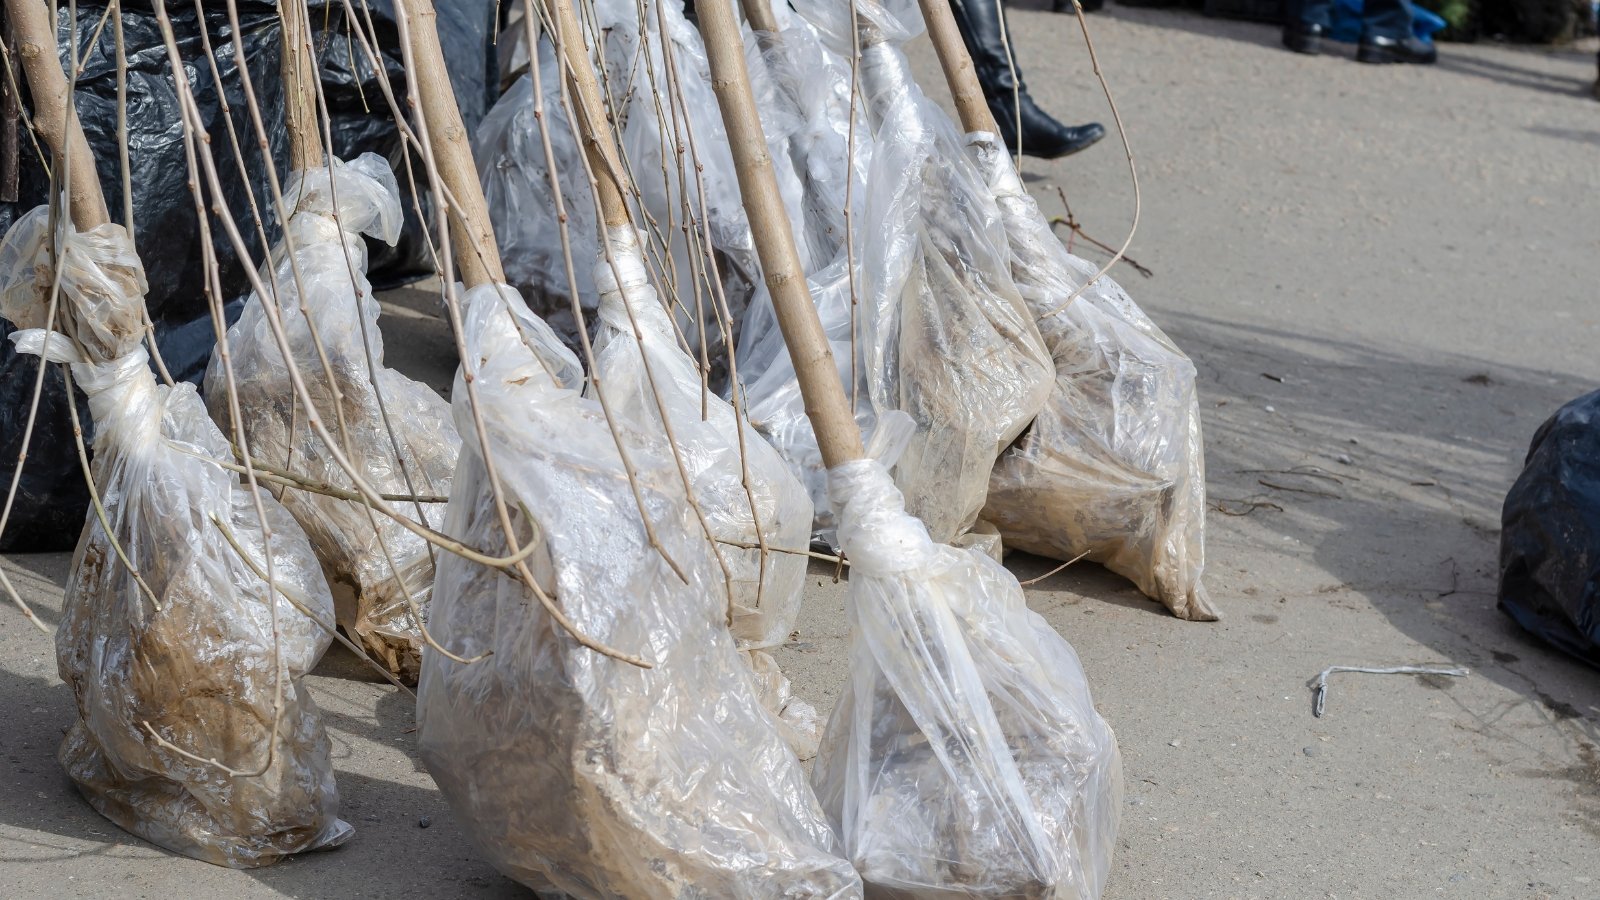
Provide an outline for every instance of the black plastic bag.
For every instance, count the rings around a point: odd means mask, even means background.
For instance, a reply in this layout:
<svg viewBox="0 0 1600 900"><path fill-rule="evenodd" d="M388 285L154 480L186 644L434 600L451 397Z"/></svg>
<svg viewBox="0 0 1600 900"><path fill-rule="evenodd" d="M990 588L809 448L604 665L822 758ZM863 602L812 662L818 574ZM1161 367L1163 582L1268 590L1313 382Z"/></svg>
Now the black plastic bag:
<svg viewBox="0 0 1600 900"><path fill-rule="evenodd" d="M149 283L147 302L162 356L174 378L199 383L214 344L194 201L191 193L175 88L153 5L147 0L123 0L122 24L128 62L128 114L136 241ZM400 178L406 222L398 246L372 245L370 278L376 287L386 288L431 272L431 261L400 156L400 139L376 74L357 40L348 34L342 0L312 0L310 13L320 72L332 120L335 155L348 159L368 150L389 158ZM252 188L270 241L277 237L262 157L247 110L225 4L205 3L205 18L222 90L205 59L198 15L192 2L169 0L166 7L216 156L222 189L252 256L259 261L263 250L249 213ZM88 505L59 374L49 372L11 519L0 537L0 552L66 550L74 545ZM84 66L76 84L76 107L92 148L113 221L122 222L122 175L118 159L115 48L113 27L98 28L107 5L103 0L79 0L76 45ZM493 40L496 0L457 0L440 6L438 25L460 108L469 130L485 115L499 89ZM279 66L282 33L275 2L240 0L237 14L255 96L268 132L270 152L280 175L288 172ZM38 359L17 357L9 341L0 340L0 499L11 484L33 391ZM48 197L48 178L30 139L20 134L17 202L0 204L0 233ZM392 90L402 102L406 91L393 0L365 0L354 8L369 10ZM213 239L228 322L236 318L248 289L247 270L214 220ZM245 176L240 177L218 93L227 100L245 163ZM57 14L61 48L72 33L69 8L64 3Z"/></svg>
<svg viewBox="0 0 1600 900"><path fill-rule="evenodd" d="M1569 402L1539 428L1533 439L1521 474L1507 495L1502 514L1499 606L1520 625L1563 651L1600 668L1600 390Z"/></svg>

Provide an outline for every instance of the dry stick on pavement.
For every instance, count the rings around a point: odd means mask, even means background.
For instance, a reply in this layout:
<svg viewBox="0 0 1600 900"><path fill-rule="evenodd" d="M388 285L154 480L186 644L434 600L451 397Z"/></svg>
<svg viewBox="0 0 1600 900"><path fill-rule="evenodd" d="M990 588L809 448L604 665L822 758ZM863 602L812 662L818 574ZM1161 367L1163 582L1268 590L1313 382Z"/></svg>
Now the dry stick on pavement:
<svg viewBox="0 0 1600 900"><path fill-rule="evenodd" d="M1116 254L1117 249L1105 244L1088 234L1077 220L1071 208L1063 188L1057 185L1056 191L1065 211L1065 217L1052 217L1047 221L1053 230L1058 225L1066 226L1070 233L1067 243L1067 251L1072 252L1072 237L1079 237L1106 253ZM1145 278L1151 278L1154 274L1152 270L1136 261L1130 256L1124 254L1121 259Z"/></svg>
<svg viewBox="0 0 1600 900"><path fill-rule="evenodd" d="M1101 278L1124 257L1137 231L1142 211L1142 194L1133 154L1125 126L1108 83L1101 69L1095 47L1089 31L1082 6L1077 0L1073 0L1073 6L1097 80L1106 98L1122 144L1129 172L1133 195L1133 211L1129 230L1120 248L1091 278L1085 280L1063 303L1040 318L1044 318L1057 313L1071 305L1082 293Z"/></svg>

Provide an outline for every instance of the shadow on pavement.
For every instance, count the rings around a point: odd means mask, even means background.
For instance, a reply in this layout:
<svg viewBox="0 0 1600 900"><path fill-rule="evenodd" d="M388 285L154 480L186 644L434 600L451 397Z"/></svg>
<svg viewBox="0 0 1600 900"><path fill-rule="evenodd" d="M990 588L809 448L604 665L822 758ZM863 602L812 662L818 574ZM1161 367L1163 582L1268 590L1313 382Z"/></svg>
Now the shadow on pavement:
<svg viewBox="0 0 1600 900"><path fill-rule="evenodd" d="M1309 548L1315 566L1333 578L1310 572L1312 599L1332 604L1369 603L1403 634L1433 651L1434 660L1329 660L1330 664L1376 665L1432 661L1463 665L1526 698L1569 735L1576 765L1585 765L1583 740L1600 745L1600 674L1529 636L1497 609L1499 515L1504 495L1518 472L1534 429L1561 405L1595 386L1559 373L1486 364L1460 356L1409 356L1343 341L1308 338L1286 331L1179 313L1163 316L1173 337L1198 364L1207 448L1210 535L1208 573L1228 571L1230 564L1224 545L1253 544L1268 552L1281 552L1288 536ZM1600 827L1600 773L1598 769L1589 779L1597 790L1594 822ZM1493 719L1475 714L1483 728L1493 729ZM1448 692L1452 682L1444 678L1436 686Z"/></svg>

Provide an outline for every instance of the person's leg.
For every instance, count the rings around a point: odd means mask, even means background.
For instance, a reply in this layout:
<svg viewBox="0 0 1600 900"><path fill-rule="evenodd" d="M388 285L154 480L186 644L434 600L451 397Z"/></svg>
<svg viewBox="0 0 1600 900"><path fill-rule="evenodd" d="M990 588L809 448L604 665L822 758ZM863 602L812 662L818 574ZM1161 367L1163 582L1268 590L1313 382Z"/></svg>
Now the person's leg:
<svg viewBox="0 0 1600 900"><path fill-rule="evenodd" d="M1022 153L1045 158L1055 158L1078 152L1104 137L1104 128L1095 122L1073 127L1064 125L1038 108L1022 83L1019 66L1014 68L1007 54L1009 33L1005 27L999 0L950 0L950 4L1001 137L1014 153L1020 144Z"/></svg>
<svg viewBox="0 0 1600 900"><path fill-rule="evenodd" d="M1368 63L1410 63L1427 64L1436 61L1437 51L1433 45L1416 37L1412 31L1412 12L1407 0L1364 0L1362 20L1363 30L1357 53L1357 60Z"/></svg>
<svg viewBox="0 0 1600 900"><path fill-rule="evenodd" d="M1282 40L1284 46L1295 52L1311 55L1319 53L1321 49L1321 40L1331 28L1332 0L1287 0L1285 8L1285 23Z"/></svg>

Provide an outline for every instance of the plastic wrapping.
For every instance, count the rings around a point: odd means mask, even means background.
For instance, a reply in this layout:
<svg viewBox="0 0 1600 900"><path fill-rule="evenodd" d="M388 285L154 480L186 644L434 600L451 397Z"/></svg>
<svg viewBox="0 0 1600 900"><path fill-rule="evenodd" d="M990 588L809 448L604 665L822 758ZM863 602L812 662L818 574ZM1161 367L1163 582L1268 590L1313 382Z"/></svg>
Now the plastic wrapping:
<svg viewBox="0 0 1600 900"><path fill-rule="evenodd" d="M1205 495L1204 462L1194 365L1109 277L1102 277L1065 308L1060 307L1098 268L1066 251L1020 182L1009 156L991 134L969 135L969 148L996 196L1010 242L1012 272L1054 358L1055 386L1047 405L1020 439L1008 448L994 467L983 517L997 525L1009 547L1068 561L1083 554L1131 580L1145 593L1184 619L1213 620L1218 617L1203 586Z"/></svg>
<svg viewBox="0 0 1600 900"><path fill-rule="evenodd" d="M295 211L261 281L272 291L296 368L315 402L318 416L364 479L381 494L447 496L460 444L446 402L428 387L384 366L383 339L377 323L380 309L365 275L365 233L385 242L395 241L401 220L397 185L386 161L372 153L294 174L285 187L285 207ZM376 659L403 680L416 681L423 639L412 606L422 609L431 593L435 552L429 543L393 519L358 502L298 489L275 491L305 531L335 592L338 623ZM354 484L309 424L260 296L252 295L227 336L239 410L252 458L319 483L354 491ZM227 436L234 434L226 374L219 354L206 372L206 399L212 418ZM443 524L444 504L392 501L391 509L436 528ZM316 340L326 353L326 370Z"/></svg>
<svg viewBox="0 0 1600 900"><path fill-rule="evenodd" d="M776 167L780 175L793 171L799 195L791 215L806 271L815 274L834 262L844 250L848 180L860 178L872 144L864 119L858 123L852 160L850 141L850 64L824 47L812 26L780 3L772 8L781 29L775 34L757 33L752 38L760 57L749 66L756 81L767 93L757 97L763 126L776 155L786 156L790 165Z"/></svg>
<svg viewBox="0 0 1600 900"><path fill-rule="evenodd" d="M751 298L764 290L759 262L739 189L728 140L715 97L703 42L675 0L656 0L640 5L631 0L600 0L595 11L601 27L606 30L605 61L612 96L628 98L618 138L635 178L645 214L671 243L669 248L676 284L675 311L691 352L706 365L712 386L720 389L728 377L727 350L719 324L725 311L736 347ZM714 256L720 293L713 290L709 256ZM783 173L784 159L774 158L775 172ZM778 176L792 185L792 172ZM785 197L792 204L796 199L792 190Z"/></svg>
<svg viewBox="0 0 1600 900"><path fill-rule="evenodd" d="M1543 423L1532 438L1523 469L1503 501L1498 606L1528 631L1578 659L1600 669L1600 394L1599 390L1570 401Z"/></svg>
<svg viewBox="0 0 1600 900"><path fill-rule="evenodd" d="M820 720L812 706L792 696L776 664L765 651L786 641L799 615L807 558L799 553L764 552L757 546L764 538L768 546L802 552L808 545L813 514L811 498L774 449L753 429L741 423L733 406L703 388L693 361L676 342L672 321L649 283L635 230L629 225L607 230L610 260L602 258L595 267L595 281L600 285L599 322L594 346L596 374L603 383L612 414L634 421L644 433L664 434L663 419L671 428L693 495L705 519L704 531L721 544L715 550L727 572L718 580L729 603L729 620L737 645L746 652L764 687L763 700L785 725L785 734L802 759L814 755Z"/></svg>
<svg viewBox="0 0 1600 900"><path fill-rule="evenodd" d="M184 144L178 137L176 87L152 3L124 1L117 10L127 50L127 109L136 237L149 285L145 299L162 359L174 378L200 384L215 342L203 255ZM247 222L250 196L261 207L269 207L265 170L273 160L281 172L288 165L279 70L281 27L275 0L240 0L235 4L167 3L173 34L218 161L222 198L240 221L243 243L253 259L262 256L267 245ZM45 390L19 484L19 496L0 541L0 553L72 549L89 504L77 460L62 378L53 371L46 376ZM308 0L335 153L346 159L371 150L398 160L399 134L379 88L382 80L350 33L343 0ZM60 58L69 71L78 66L73 97L115 219L121 219L115 29L105 26L108 0L56 4ZM457 101L470 130L492 102L493 16L499 0L454 0L439 4L438 24ZM37 361L17 356L0 325L0 484L10 485L30 407ZM407 190L403 206L408 221L396 248L375 244L370 276L384 286L430 271L425 234ZM377 49L396 95L404 98L406 80L391 0L371 0L352 7L375 26ZM29 141L23 138L18 161L18 202L0 204L0 231L49 198L49 176ZM215 233L211 251L228 321L235 319L243 305L251 259L241 259L230 241ZM268 130L270 158L257 144L238 62L249 59L255 104ZM240 136L245 165L241 172L228 151L230 126ZM278 222L269 214L264 224L269 242L277 236ZM236 12L242 55L235 52L231 12ZM203 23L215 55L208 61L201 42ZM79 37L69 34L75 8Z"/></svg>
<svg viewBox="0 0 1600 900"><path fill-rule="evenodd" d="M999 213L984 182L969 161L951 122L914 84L903 52L884 41L863 48L861 76L876 138L863 231L875 252L861 252L864 373L877 412L899 410L910 413L919 428L893 472L910 512L925 522L935 540L948 541L972 527L984 503L994 460L1044 406L1051 387L1051 360L1011 277L1009 254Z"/></svg>
<svg viewBox="0 0 1600 900"><path fill-rule="evenodd" d="M587 650L559 626L525 583L454 555L441 558L431 613L432 633L449 651L477 662L459 663L433 651L425 655L419 693L419 745L424 761L471 838L500 871L537 889L556 889L578 897L851 897L860 895L859 878L842 858L797 762L759 701L726 625L726 600L707 544L683 498L680 476L665 454L649 449L660 436L638 432L621 416L614 423L629 451L643 503L637 503L614 439L599 405L582 398L579 363L509 287L488 285L468 291L464 338L467 350L452 402L465 443L447 514L446 532L489 553L509 551L485 470L489 450L521 545L536 545L526 565L560 610L587 637L648 659L648 670ZM466 387L470 377L489 443L479 446ZM641 521L641 507L663 545L653 549ZM684 580L664 561L663 552L683 570Z"/></svg>
<svg viewBox="0 0 1600 900"><path fill-rule="evenodd" d="M93 471L109 529L92 512L75 553L56 641L59 674L74 693L79 714L59 749L61 763L93 806L122 828L172 850L220 865L247 867L268 864L288 854L338 845L353 831L338 818L329 742L319 712L301 680L328 645L333 601L305 536L285 510L264 492L265 524L237 476L210 461L232 457L192 386L158 387L140 343L143 273L130 241L118 224L75 234L63 217L54 244L62 257L61 303L72 312L57 331L25 330L12 335L18 351L70 364L98 428ZM40 207L8 232L0 257L14 265L0 272L0 304L6 317L37 325L26 298L46 288L52 268L34 265L26 248L43 248L49 220ZM156 736L198 758L215 760L242 774L232 774L161 745ZM272 574L276 591L257 572ZM119 547L138 575L120 561Z"/></svg>
<svg viewBox="0 0 1600 900"><path fill-rule="evenodd" d="M765 291L726 136L712 89L704 45L676 2L638 4L630 0L602 0L595 5L593 22L602 35L593 42L608 77L607 92L618 140L637 191L635 221L651 223L649 254L669 279L671 307L693 356L702 362L712 387L723 390L729 373L723 318L737 347L746 309ZM532 79L522 79L501 99L474 141L481 177L511 281L572 348L577 331L541 135L532 111ZM587 313L593 311L593 286L583 264L599 249L595 212L580 148L561 100L561 77L549 40L541 40L539 50L545 117L569 217L568 232L574 259L579 262L576 289ZM784 149L799 121L785 120L786 131L768 133L790 211L800 222L801 187Z"/></svg>
<svg viewBox="0 0 1600 900"><path fill-rule="evenodd" d="M908 39L921 25L916 8L896 3L893 9L869 2L861 5L863 42L860 77L870 121L871 147L856 160L865 170L857 192L865 204L853 213L858 307L852 318L849 275L842 258L811 276L812 293L846 385L857 393L857 422L867 431L876 419L892 409L909 413L918 430L893 473L912 513L925 521L936 540L949 541L976 525L995 458L1044 405L1050 388L1049 356L1012 280L1000 214L949 120L916 86L903 53L885 38ZM786 355L774 347L778 338L769 309L757 305L745 326L755 335L745 346L759 375L751 384L751 417L817 493L826 482ZM851 50L849 7L827 0L811 0L796 7L829 41L834 55ZM845 109L814 107L836 136L848 130L848 69L843 73ZM817 538L831 542L830 522L819 503ZM851 365L851 322L857 330L856 361ZM836 176L833 191L846 183Z"/></svg>
<svg viewBox="0 0 1600 900"><path fill-rule="evenodd" d="M839 538L852 563L846 611L851 625L850 676L825 730L812 780L824 809L841 833L847 854L874 895L914 898L1098 898L1109 873L1121 808L1122 763L1113 732L1095 710L1076 652L1040 616L1028 610L1016 579L986 554L934 544L922 523L905 513L902 498L881 462L867 458L831 470ZM872 439L881 449L908 423L895 413Z"/></svg>
<svg viewBox="0 0 1600 900"><path fill-rule="evenodd" d="M777 35L757 34L762 59L750 65L753 73L765 73L770 94L757 102L775 157L789 159L801 189L798 210L790 212L807 275L811 294L846 389L859 380L859 367L852 363L852 309L844 211L849 204L858 224L864 212L864 182L871 159L872 135L860 109L852 148L850 142L850 64L823 44L810 24L779 3L773 10L781 28ZM770 298L763 290L753 298L745 318L737 355L750 420L783 456L810 491L815 509L814 539L833 545L831 508L828 500L826 472ZM870 432L874 417L869 397L863 389L858 394L857 422L864 432Z"/></svg>
<svg viewBox="0 0 1600 900"><path fill-rule="evenodd" d="M534 113L532 77L524 74L501 96L474 136L474 151L487 204L509 282L520 289L532 310L553 328L570 349L579 347L578 328L571 303L574 287L566 265L541 131ZM594 311L595 290L588 262L597 249L597 214L583 164L582 152L561 99L562 74L548 41L541 41L539 59L544 120L557 166L574 266L575 288L588 314Z"/></svg>

